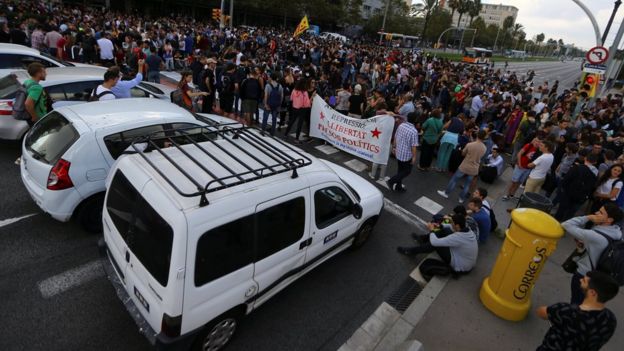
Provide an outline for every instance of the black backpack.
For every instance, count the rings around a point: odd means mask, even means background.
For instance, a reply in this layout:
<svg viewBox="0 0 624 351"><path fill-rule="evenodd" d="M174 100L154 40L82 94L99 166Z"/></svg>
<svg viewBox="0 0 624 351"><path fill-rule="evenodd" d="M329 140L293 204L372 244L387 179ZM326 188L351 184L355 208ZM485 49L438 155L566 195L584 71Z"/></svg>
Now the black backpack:
<svg viewBox="0 0 624 351"><path fill-rule="evenodd" d="M607 246L600 255L597 263L595 269L608 274L616 280L620 286L624 286L624 240L616 240L605 234L594 229L594 231L604 237L608 242Z"/></svg>
<svg viewBox="0 0 624 351"><path fill-rule="evenodd" d="M12 115L14 119L19 120L31 120L31 114L26 110L25 103L28 96L28 89L34 84L34 82L27 87L25 85L21 85L16 92L14 102L12 108ZM35 107L44 95L43 91L39 98L35 103Z"/></svg>
<svg viewBox="0 0 624 351"><path fill-rule="evenodd" d="M114 95L112 91L108 90L102 92L96 95L97 87L93 89L93 90L89 97L88 102L94 102L98 101L104 96L109 94Z"/></svg>
<svg viewBox="0 0 624 351"><path fill-rule="evenodd" d="M489 207L485 205L482 206L486 209L487 209L490 215L491 227L491 232L493 232L498 228L498 224L493 210Z"/></svg>

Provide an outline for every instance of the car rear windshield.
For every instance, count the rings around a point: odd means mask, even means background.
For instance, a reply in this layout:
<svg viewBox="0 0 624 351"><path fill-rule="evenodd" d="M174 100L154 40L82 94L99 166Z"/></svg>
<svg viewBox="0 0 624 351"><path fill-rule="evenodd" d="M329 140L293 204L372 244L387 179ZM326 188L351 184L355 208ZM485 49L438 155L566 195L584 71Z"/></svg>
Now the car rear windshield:
<svg viewBox="0 0 624 351"><path fill-rule="evenodd" d="M151 206L128 180L124 174L118 170L115 174L107 194L106 208L116 228L130 250L153 277L163 286L167 287L173 240L173 231L171 227Z"/></svg>
<svg viewBox="0 0 624 351"><path fill-rule="evenodd" d="M55 164L62 156L75 142L79 138L79 134L68 120L61 114L55 111L53 111L45 116L37 123L33 127L26 137L25 144L27 150L31 152L34 158L43 162L50 164Z"/></svg>
<svg viewBox="0 0 624 351"><path fill-rule="evenodd" d="M141 83L140 81L139 86L148 91L154 94L162 95L165 93L160 89L159 89L153 85L142 82Z"/></svg>
<svg viewBox="0 0 624 351"><path fill-rule="evenodd" d="M16 93L20 86L19 82L14 74L10 74L0 79L0 99L14 99Z"/></svg>

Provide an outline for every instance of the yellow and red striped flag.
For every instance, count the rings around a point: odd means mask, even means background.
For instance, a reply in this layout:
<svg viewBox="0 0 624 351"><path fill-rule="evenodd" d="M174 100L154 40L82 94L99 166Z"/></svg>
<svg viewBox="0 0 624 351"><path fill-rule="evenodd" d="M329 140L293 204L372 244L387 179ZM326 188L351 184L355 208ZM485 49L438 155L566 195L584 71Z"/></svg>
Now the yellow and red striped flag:
<svg viewBox="0 0 624 351"><path fill-rule="evenodd" d="M308 29L309 29L309 24L307 16L308 15L304 16L294 32L293 36L296 37L303 33L304 32Z"/></svg>

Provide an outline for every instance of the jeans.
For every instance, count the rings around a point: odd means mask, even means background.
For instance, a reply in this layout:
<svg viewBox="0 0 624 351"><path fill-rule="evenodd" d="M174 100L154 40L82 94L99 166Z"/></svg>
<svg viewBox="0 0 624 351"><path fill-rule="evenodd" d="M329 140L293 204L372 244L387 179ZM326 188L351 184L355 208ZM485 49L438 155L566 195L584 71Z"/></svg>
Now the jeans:
<svg viewBox="0 0 624 351"><path fill-rule="evenodd" d="M160 83L160 72L158 71L149 71L148 74L148 81L151 82L156 83Z"/></svg>
<svg viewBox="0 0 624 351"><path fill-rule="evenodd" d="M263 112L262 125L262 131L265 131L267 127L267 123L269 115L270 113L272 120L271 131L271 135L275 135L277 122L277 117L279 113L279 108L274 108L276 109L268 110L264 110Z"/></svg>
<svg viewBox="0 0 624 351"><path fill-rule="evenodd" d="M174 70L175 69L174 64L174 60L171 56L170 58L165 58L165 66L168 71Z"/></svg>
<svg viewBox="0 0 624 351"><path fill-rule="evenodd" d="M403 161L397 160L398 164L398 169L397 174L388 180L388 182L391 188L393 188L395 184L398 184L401 188L403 187L402 182L402 180L408 176L412 171L413 166L411 160L405 161Z"/></svg>
<svg viewBox="0 0 624 351"><path fill-rule="evenodd" d="M465 180L463 188L460 194L460 199L464 200L467 199L471 181L476 176L472 175L468 175L462 172L458 169L454 174L450 180L445 191L447 195L451 193L454 189L457 183L461 178L465 177Z"/></svg>

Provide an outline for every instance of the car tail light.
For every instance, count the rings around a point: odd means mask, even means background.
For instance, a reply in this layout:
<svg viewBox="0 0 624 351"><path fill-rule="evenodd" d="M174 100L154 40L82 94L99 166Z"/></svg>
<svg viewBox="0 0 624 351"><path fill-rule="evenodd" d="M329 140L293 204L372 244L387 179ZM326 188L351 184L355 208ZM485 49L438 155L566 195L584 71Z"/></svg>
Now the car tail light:
<svg viewBox="0 0 624 351"><path fill-rule="evenodd" d="M169 337L179 337L181 332L181 327L182 315L175 317L171 317L165 313L163 316L161 326L161 333L162 333Z"/></svg>
<svg viewBox="0 0 624 351"><path fill-rule="evenodd" d="M61 190L73 187L72 181L69 175L69 171L71 163L63 159L59 159L50 172L48 177L47 184L47 189L52 190Z"/></svg>
<svg viewBox="0 0 624 351"><path fill-rule="evenodd" d="M13 111L13 102L11 101L0 101L0 115L12 115Z"/></svg>

